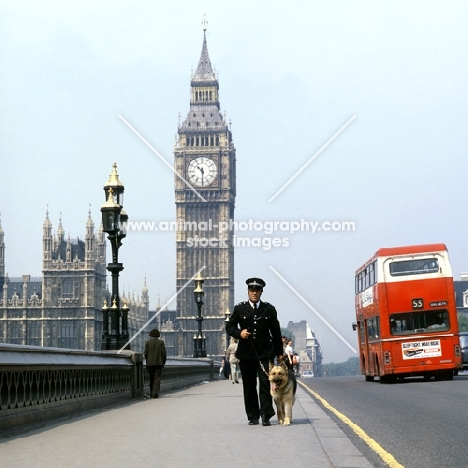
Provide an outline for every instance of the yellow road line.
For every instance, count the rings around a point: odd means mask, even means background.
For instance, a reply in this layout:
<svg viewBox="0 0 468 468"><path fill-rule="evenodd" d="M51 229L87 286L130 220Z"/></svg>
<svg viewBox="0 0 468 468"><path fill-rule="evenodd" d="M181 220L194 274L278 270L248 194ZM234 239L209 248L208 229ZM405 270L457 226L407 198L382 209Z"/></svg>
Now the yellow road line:
<svg viewBox="0 0 468 468"><path fill-rule="evenodd" d="M315 392L309 388L302 382L298 381L299 384L315 398L321 402L323 406L332 412L342 421L352 429L356 434L359 437L375 452L376 452L387 465L392 468L405 468L399 463L398 463L394 457L380 446L375 440L367 435L364 430L354 423L347 417L332 406L328 402Z"/></svg>

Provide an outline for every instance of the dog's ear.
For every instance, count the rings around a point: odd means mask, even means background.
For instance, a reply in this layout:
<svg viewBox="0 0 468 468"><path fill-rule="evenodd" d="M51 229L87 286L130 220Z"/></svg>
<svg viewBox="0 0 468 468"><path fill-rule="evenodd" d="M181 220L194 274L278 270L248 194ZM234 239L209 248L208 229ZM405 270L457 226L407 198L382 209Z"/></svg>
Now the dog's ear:
<svg viewBox="0 0 468 468"><path fill-rule="evenodd" d="M274 366L274 365L270 360L269 365L269 370L271 373L271 371Z"/></svg>
<svg viewBox="0 0 468 468"><path fill-rule="evenodd" d="M284 361L281 363L281 367L287 372L288 372L288 368Z"/></svg>

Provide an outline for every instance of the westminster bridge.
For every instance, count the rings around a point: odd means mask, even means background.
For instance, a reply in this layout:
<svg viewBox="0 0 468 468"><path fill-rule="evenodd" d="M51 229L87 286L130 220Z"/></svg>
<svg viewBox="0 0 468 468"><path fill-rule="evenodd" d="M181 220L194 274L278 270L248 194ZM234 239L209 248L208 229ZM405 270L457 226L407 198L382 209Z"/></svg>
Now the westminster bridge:
<svg viewBox="0 0 468 468"><path fill-rule="evenodd" d="M114 468L133 466L183 467L218 467L232 463L271 468L290 465L297 467L374 467L306 390L305 385L299 385L291 426L283 427L273 418L271 427L248 426L243 407L242 386L218 378L218 364L207 358L169 358L164 369L160 399L147 399L148 384L141 354L129 352L94 352L8 345L0 345L0 459L4 467L86 467L110 465Z"/></svg>

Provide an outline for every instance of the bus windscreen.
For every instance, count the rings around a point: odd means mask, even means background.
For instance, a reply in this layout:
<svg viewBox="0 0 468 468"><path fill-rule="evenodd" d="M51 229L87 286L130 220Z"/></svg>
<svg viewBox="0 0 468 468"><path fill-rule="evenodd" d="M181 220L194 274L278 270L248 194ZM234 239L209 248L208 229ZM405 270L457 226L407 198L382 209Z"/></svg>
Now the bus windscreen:
<svg viewBox="0 0 468 468"><path fill-rule="evenodd" d="M391 335L401 335L421 333L447 331L449 327L448 311L444 309L440 309L436 310L432 310L394 314L390 315Z"/></svg>

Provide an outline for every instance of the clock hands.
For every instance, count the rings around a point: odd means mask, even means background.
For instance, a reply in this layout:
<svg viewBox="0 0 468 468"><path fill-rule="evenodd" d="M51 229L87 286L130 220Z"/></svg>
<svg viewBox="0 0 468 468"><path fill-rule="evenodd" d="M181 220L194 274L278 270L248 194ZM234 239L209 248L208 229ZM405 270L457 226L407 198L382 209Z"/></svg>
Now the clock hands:
<svg viewBox="0 0 468 468"><path fill-rule="evenodd" d="M203 186L204 185L203 181L204 177L204 171L203 167L199 166L197 166L197 169L200 170L201 174L202 174L201 177L201 183L202 181L201 185Z"/></svg>

